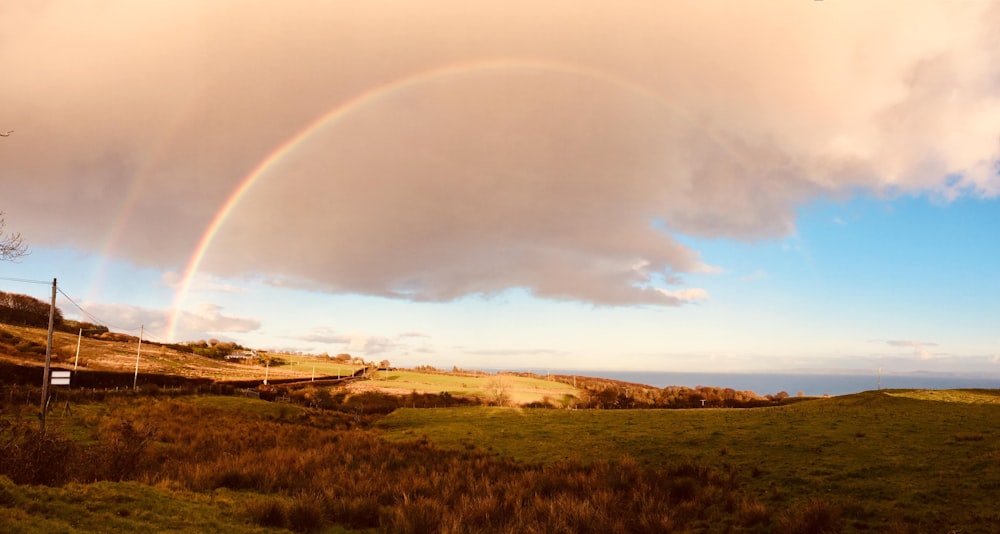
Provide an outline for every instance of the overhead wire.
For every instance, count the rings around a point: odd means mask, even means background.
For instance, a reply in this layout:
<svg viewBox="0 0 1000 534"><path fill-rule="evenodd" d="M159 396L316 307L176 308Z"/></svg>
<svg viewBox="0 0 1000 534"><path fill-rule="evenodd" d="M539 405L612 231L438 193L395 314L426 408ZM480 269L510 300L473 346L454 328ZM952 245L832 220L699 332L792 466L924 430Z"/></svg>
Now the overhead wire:
<svg viewBox="0 0 1000 534"><path fill-rule="evenodd" d="M52 281L38 280L18 278L4 277L0 277L0 280L18 282L26 283L43 284L47 285L52 283Z"/></svg>
<svg viewBox="0 0 1000 534"><path fill-rule="evenodd" d="M103 321L85 309L68 295L62 289L57 286L57 291L78 309L82 313L91 320L98 325L107 327L110 329L111 327Z"/></svg>
<svg viewBox="0 0 1000 534"><path fill-rule="evenodd" d="M57 287L57 291L78 309L82 313L96 324L108 328L109 330L113 329L117 331L130 332L134 332L142 330L142 324L138 327L126 328L109 324L109 323L99 318L85 309L68 295L60 288ZM153 335L147 331L143 331L143 339L154 343L165 344L166 342Z"/></svg>
<svg viewBox="0 0 1000 534"><path fill-rule="evenodd" d="M141 327L126 328L110 324L95 315L86 309L71 297L60 287L56 284L56 291L67 300L82 314L91 322L98 326L102 326L109 329L124 332L134 332L139 331ZM0 276L0 280L7 281L49 285L52 281L26 279L20 278L4 277ZM165 344L168 342L163 341L147 332L143 332L143 338L154 343Z"/></svg>

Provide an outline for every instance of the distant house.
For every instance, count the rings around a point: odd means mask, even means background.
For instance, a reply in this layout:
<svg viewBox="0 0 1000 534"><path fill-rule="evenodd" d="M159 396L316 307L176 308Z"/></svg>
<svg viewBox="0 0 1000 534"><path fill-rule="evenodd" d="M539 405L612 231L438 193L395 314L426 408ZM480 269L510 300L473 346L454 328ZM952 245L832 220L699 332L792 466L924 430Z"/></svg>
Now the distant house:
<svg viewBox="0 0 1000 534"><path fill-rule="evenodd" d="M259 357L257 351L252 349L248 349L241 352L237 352L231 353L225 356L225 360L243 360L256 359Z"/></svg>

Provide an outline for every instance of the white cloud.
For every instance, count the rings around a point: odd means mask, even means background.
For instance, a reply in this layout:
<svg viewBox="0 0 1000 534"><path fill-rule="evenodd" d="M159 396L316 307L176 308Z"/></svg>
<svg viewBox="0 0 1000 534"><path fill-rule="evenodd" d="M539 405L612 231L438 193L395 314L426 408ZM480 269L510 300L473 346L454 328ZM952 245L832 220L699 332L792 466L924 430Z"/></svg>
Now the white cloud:
<svg viewBox="0 0 1000 534"><path fill-rule="evenodd" d="M928 348L938 346L937 343L920 341L898 340L890 340L885 342L891 346L911 349L914 356L923 361L934 359L937 355Z"/></svg>
<svg viewBox="0 0 1000 534"><path fill-rule="evenodd" d="M679 304L700 301L708 299L708 293L704 289L698 288L689 288L687 289L675 290L657 289L657 291L672 301L676 301L675 304Z"/></svg>
<svg viewBox="0 0 1000 534"><path fill-rule="evenodd" d="M92 321L96 319L113 331L127 332L138 335L141 325L145 335L155 341L167 341L166 334L172 315L170 310L145 308L123 304L105 304L85 301L82 305L94 318L83 318ZM223 336L227 334L240 334L254 331L260 327L260 322L256 319L232 316L222 313L223 307L213 304L201 303L193 310L182 310L178 316L175 340L195 340Z"/></svg>
<svg viewBox="0 0 1000 534"><path fill-rule="evenodd" d="M227 293L231 294L244 292L246 289L229 283L220 282L217 278L201 273L197 273L189 287L188 290L195 293L209 292L220 293ZM167 271L162 274L161 280L166 287L176 290L183 288L183 275L175 271Z"/></svg>
<svg viewBox="0 0 1000 534"><path fill-rule="evenodd" d="M425 352L430 350L428 345L429 335L415 332L406 332L393 336L385 336L360 333L340 333L328 327L315 327L307 334L295 336L295 339L318 344L309 350L325 349L340 352L348 352L357 356L405 355L415 352Z"/></svg>
<svg viewBox="0 0 1000 534"><path fill-rule="evenodd" d="M18 135L4 140L0 181L6 210L36 246L75 246L178 272L187 265L216 215L247 175L320 116L350 103L345 112L287 152L243 197L216 235L202 270L223 277L254 276L296 287L434 301L523 287L541 297L614 305L647 304L679 305L708 298L703 289L656 289L655 282L685 273L713 272L678 235L736 239L777 239L794 233L796 207L817 196L843 196L862 189L885 195L927 191L943 197L999 194L1000 42L998 4L838 2L763 3L547 3L381 2L359 5L348 13L334 4L249 5L244 2L172 2L151 6L120 0L85 7L72 2L16 3L0 17L3 119Z"/></svg>

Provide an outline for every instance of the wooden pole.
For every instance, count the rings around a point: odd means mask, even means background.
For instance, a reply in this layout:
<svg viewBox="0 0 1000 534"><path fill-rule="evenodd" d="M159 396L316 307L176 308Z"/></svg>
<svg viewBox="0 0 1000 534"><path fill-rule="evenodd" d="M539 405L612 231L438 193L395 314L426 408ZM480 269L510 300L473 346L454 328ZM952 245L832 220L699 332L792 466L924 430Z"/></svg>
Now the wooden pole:
<svg viewBox="0 0 1000 534"><path fill-rule="evenodd" d="M42 394L39 417L40 419L40 431L43 435L45 431L45 419L47 404L48 388L50 377L51 356L53 343L54 321L54 317L57 286L57 279L53 278L51 298L45 361L43 375Z"/></svg>
<svg viewBox="0 0 1000 534"><path fill-rule="evenodd" d="M74 365L74 373L77 371L80 351L81 346L82 336L83 329L81 328L78 335L78 343L76 349L76 353Z"/></svg>
<svg viewBox="0 0 1000 534"><path fill-rule="evenodd" d="M141 347L144 324L141 324L140 329L140 334L138 344L137 355L135 369L133 388L135 391L137 388L137 380L139 369L139 362L141 351Z"/></svg>

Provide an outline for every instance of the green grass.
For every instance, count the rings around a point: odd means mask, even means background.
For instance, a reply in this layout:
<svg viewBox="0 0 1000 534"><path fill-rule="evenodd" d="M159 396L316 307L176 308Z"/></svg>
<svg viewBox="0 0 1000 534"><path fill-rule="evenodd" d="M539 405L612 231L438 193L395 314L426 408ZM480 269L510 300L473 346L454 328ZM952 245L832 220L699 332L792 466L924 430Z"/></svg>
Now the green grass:
<svg viewBox="0 0 1000 534"><path fill-rule="evenodd" d="M752 410L719 410L713 409L584 411L481 408L398 410L379 423L389 440L427 439L444 448L479 448L530 463L567 459L585 462L630 459L648 465L669 465L687 461L737 468L752 491L786 502L812 497L831 497L841 500L860 526L878 518L894 518L900 522L949 527L969 532L1000 523L993 496L1000 488L1000 405L970 402L970 398L997 398L989 392L891 392L872 392ZM943 398L962 399L940 403Z"/></svg>
<svg viewBox="0 0 1000 534"><path fill-rule="evenodd" d="M283 419L287 417L299 415L305 411L303 407L291 404L265 401L254 398L250 398L235 396L198 396L181 400L196 406L232 411L238 411L245 416L252 416L264 419Z"/></svg>
<svg viewBox="0 0 1000 534"><path fill-rule="evenodd" d="M541 378L506 375L479 374L471 376L464 374L430 373L403 370L398 370L385 373L381 371L371 384L376 387L384 387L407 391L416 391L422 393L441 393L446 392L456 395L465 395L488 398L494 385L498 380L502 384L513 403L518 404L541 401L547 398L555 404L563 395L577 395L577 390L568 384Z"/></svg>
<svg viewBox="0 0 1000 534"><path fill-rule="evenodd" d="M294 372L310 378L314 369L317 377L324 376L324 377L349 376L362 367L356 366L323 357L299 355L282 353L272 353L270 355L288 362L288 365L272 368L272 371L280 369Z"/></svg>
<svg viewBox="0 0 1000 534"><path fill-rule="evenodd" d="M80 484L72 483L62 487L14 485L7 477L0 476L0 531L11 533L100 532L160 532L164 531L185 532L274 532L252 524L242 511L252 495L222 489L209 493L199 493L159 488L133 482Z"/></svg>
<svg viewBox="0 0 1000 534"><path fill-rule="evenodd" d="M901 390L897 391L891 390L887 393L894 396L922 400L944 402L975 404L1000 404L1000 390L972 389L970 390Z"/></svg>

